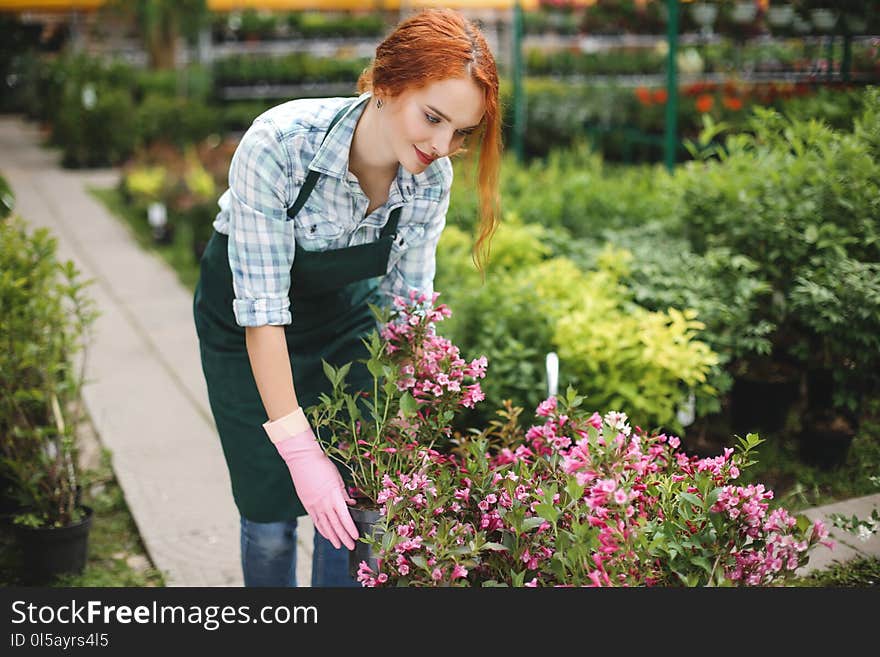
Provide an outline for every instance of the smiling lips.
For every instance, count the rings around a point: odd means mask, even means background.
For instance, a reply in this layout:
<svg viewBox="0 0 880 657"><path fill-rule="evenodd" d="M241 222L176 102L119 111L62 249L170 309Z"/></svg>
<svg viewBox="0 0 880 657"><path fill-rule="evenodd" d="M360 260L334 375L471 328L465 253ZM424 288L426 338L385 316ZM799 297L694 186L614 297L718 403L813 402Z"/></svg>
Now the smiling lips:
<svg viewBox="0 0 880 657"><path fill-rule="evenodd" d="M415 152L416 150L417 155L422 162L427 165L431 164L435 158L430 157L424 153L414 146Z"/></svg>

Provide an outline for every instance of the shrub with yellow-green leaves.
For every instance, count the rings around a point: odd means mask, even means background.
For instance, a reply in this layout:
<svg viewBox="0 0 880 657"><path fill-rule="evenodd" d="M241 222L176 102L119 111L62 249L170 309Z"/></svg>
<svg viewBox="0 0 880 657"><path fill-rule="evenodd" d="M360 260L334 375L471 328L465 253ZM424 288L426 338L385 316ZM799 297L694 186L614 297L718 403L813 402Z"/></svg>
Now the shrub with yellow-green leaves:
<svg viewBox="0 0 880 657"><path fill-rule="evenodd" d="M694 310L669 308L665 311L650 311L634 303L621 278L628 271L628 251L605 249L587 272L567 257L552 257L543 237L544 228L536 224L522 224L514 217L508 217L496 235L489 275L483 285L467 263L469 241L466 235L452 226L446 230L438 254L438 288L455 314L442 330L467 353L485 354L492 364L492 375L482 385L490 407L499 407L509 397L516 404L537 405L546 394L545 355L552 350L560 356L560 386L575 385L595 406L608 408L626 408L634 421L645 426L662 426L681 429L675 413L692 391L698 397L711 397L718 394L706 379L719 357L699 338L702 327Z"/></svg>

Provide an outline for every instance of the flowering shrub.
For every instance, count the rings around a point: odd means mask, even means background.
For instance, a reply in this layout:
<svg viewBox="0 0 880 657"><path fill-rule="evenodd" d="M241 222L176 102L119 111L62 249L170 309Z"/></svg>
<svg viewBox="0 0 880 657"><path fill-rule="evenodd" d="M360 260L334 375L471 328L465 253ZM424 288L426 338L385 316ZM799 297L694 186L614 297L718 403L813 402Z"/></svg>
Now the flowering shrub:
<svg viewBox="0 0 880 657"><path fill-rule="evenodd" d="M715 458L698 459L678 451L680 441L675 437L631 427L624 413L610 412L604 416L579 410L583 400L570 389L564 399L548 398L536 411L543 422L530 427L522 440L517 435L514 411L502 411L509 421L461 443L460 450L447 456L424 450L417 470L383 477L385 533L379 548L379 572L373 572L362 562L358 578L364 585L467 586L668 586L767 585L786 581L805 562L812 547L828 537L823 525L792 517L784 508L770 509L773 493L760 485L739 486L736 482L761 440L753 434Z"/></svg>
<svg viewBox="0 0 880 657"><path fill-rule="evenodd" d="M357 577L364 586L630 586L767 585L786 581L806 561L811 548L828 537L824 526L770 507L773 493L760 485L738 486L741 471L750 465L760 438L752 433L717 457L700 459L679 451L679 438L630 426L626 414L612 411L604 415L582 409L584 400L571 387L563 398L548 397L536 410L538 422L524 431L519 424L520 410L508 402L490 426L469 436L453 435L450 425L457 411L475 406L483 397L478 380L485 376L486 358L466 362L452 343L436 334L433 326L450 315L447 307L413 294L408 302L397 298L390 322L366 341L371 355L366 365L375 378L372 394L346 393L344 383L348 367L326 369L334 390L309 411L329 454L350 467L354 495L380 506L380 532L360 539L372 544L379 568L361 562Z"/></svg>

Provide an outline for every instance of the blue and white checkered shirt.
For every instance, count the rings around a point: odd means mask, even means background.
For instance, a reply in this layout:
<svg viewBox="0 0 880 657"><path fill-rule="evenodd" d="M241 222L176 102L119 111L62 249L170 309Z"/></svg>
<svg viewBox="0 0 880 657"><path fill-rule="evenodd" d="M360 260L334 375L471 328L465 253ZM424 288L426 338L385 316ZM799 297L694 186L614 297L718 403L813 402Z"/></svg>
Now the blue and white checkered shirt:
<svg viewBox="0 0 880 657"><path fill-rule="evenodd" d="M217 202L221 208L213 224L218 232L229 235L228 250L235 296L233 310L239 326L286 325L292 322L289 294L291 269L295 253L295 242L308 251L325 251L377 241L392 209L402 207L397 236L391 250L387 273L379 287L387 301L394 295L407 296L412 288L430 295L433 291L436 246L445 224L453 175L449 157L438 158L423 172L414 176L400 166L386 203L365 217L369 200L348 168L349 151L356 124L371 95L366 93L357 98L298 99L276 106L257 117L242 139L231 161L228 189ZM310 168L323 174L294 220L288 219L287 210L295 200ZM339 109L348 102L353 104L323 141L327 128Z"/></svg>

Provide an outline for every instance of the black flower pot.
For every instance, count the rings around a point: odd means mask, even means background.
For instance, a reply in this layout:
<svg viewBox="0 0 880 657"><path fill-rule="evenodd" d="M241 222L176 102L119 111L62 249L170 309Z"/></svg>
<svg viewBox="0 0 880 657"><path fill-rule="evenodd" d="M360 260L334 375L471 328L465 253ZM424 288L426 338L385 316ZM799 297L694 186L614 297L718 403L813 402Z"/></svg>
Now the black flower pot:
<svg viewBox="0 0 880 657"><path fill-rule="evenodd" d="M353 507L349 510L361 537L371 537L379 541L384 534L381 517L378 510L358 507ZM378 562L373 546L358 539L355 545L355 549L349 552L349 575L356 580L359 566L362 561L366 561L370 569L377 572Z"/></svg>
<svg viewBox="0 0 880 657"><path fill-rule="evenodd" d="M93 509L84 505L80 507L84 514L83 518L77 523L64 527L40 527L36 528L21 526L17 526L18 539L22 549L23 561L23 581L28 585L48 583L58 575L65 574L79 574L83 572L87 560L88 538L93 516Z"/></svg>

